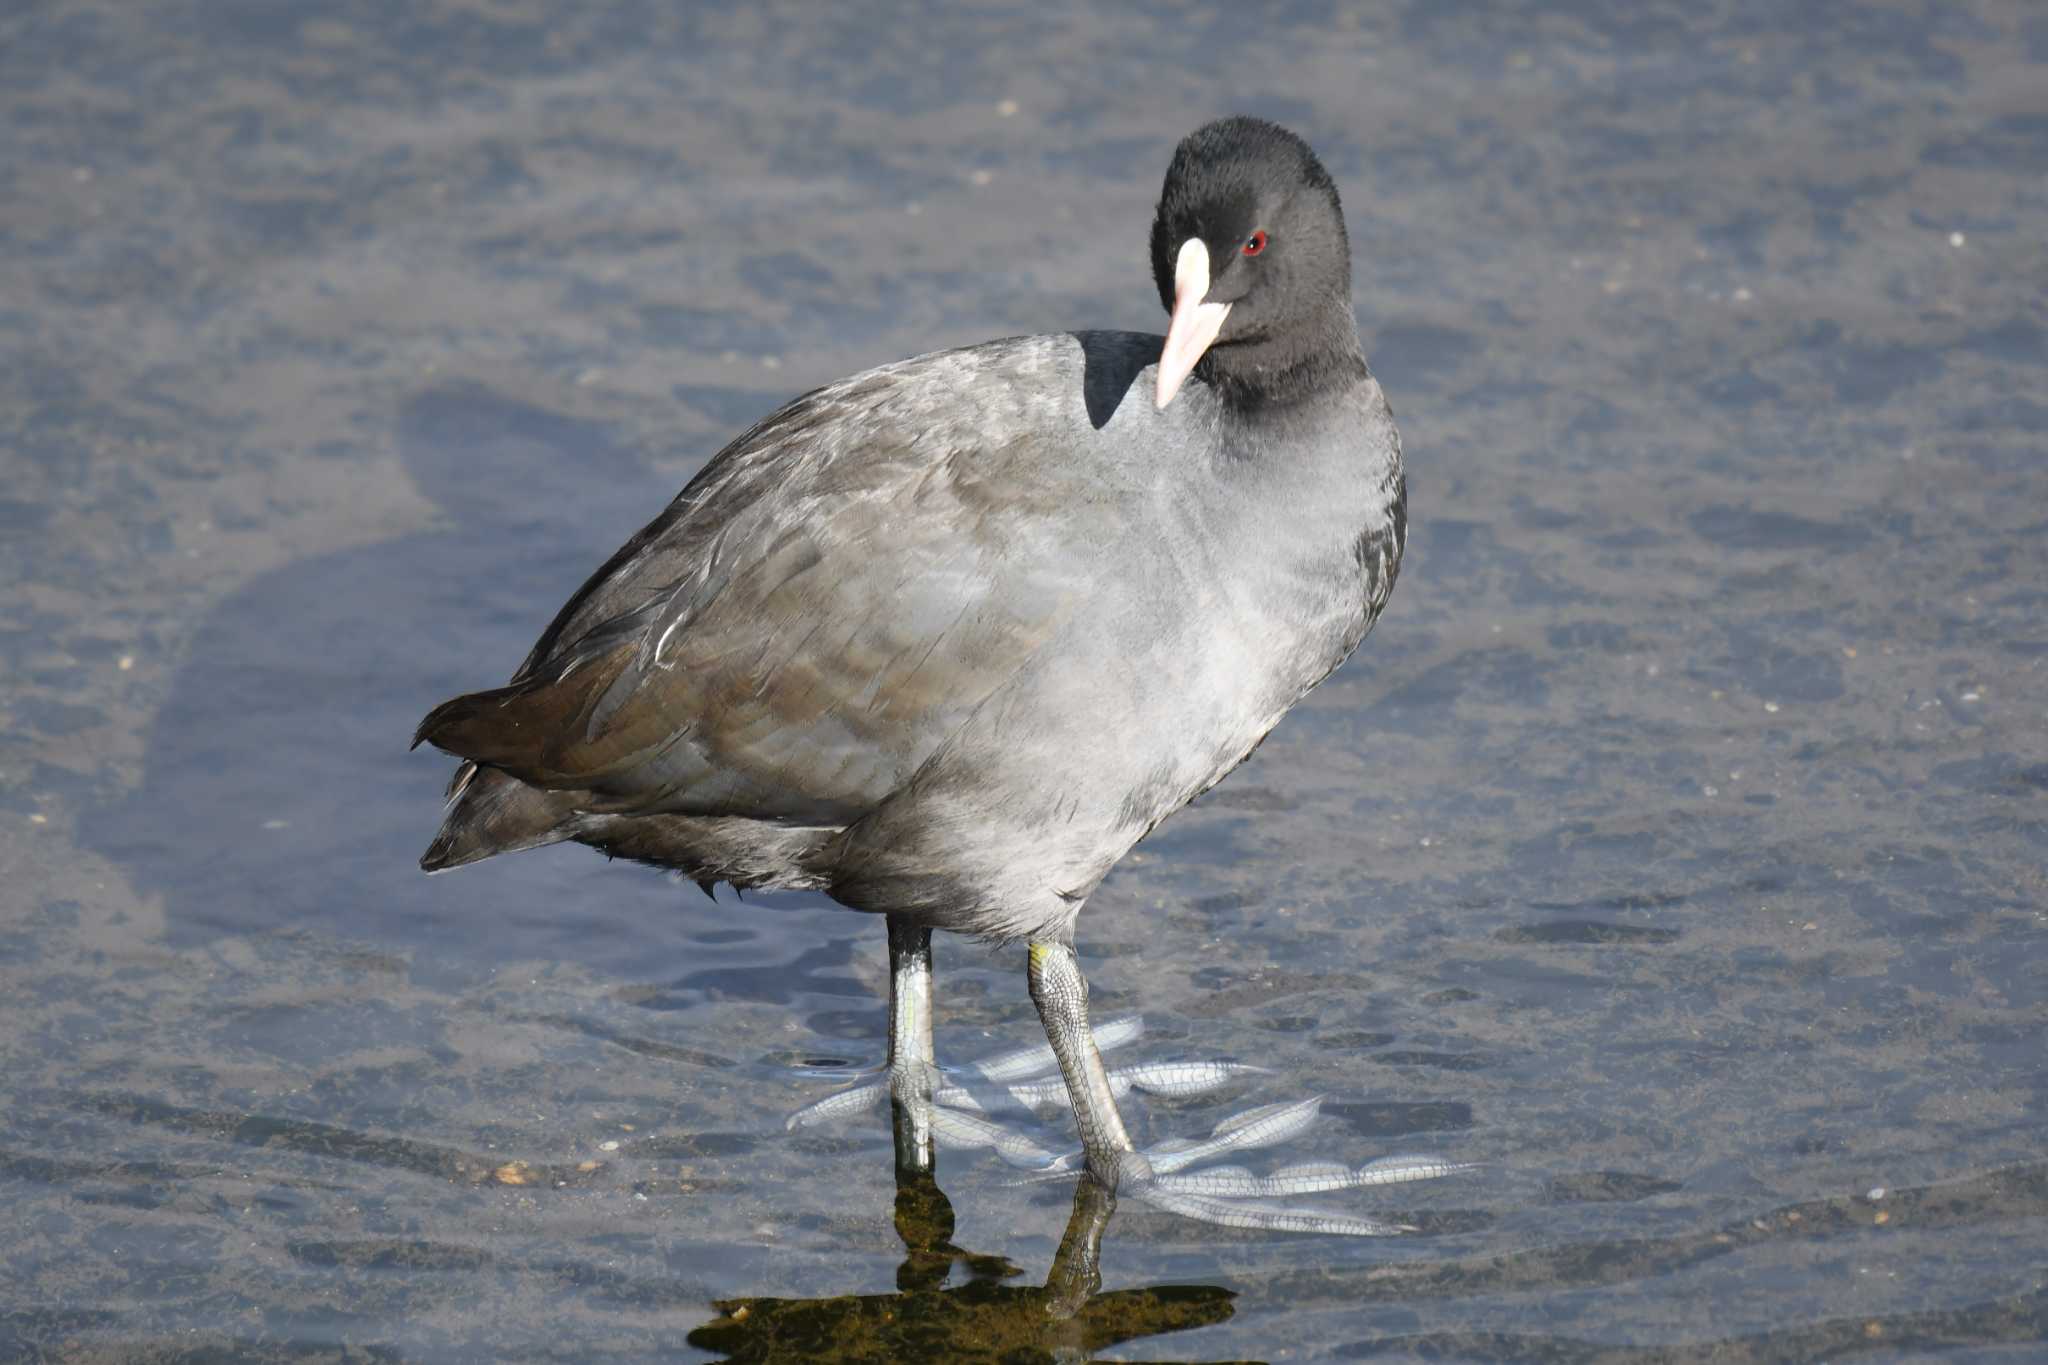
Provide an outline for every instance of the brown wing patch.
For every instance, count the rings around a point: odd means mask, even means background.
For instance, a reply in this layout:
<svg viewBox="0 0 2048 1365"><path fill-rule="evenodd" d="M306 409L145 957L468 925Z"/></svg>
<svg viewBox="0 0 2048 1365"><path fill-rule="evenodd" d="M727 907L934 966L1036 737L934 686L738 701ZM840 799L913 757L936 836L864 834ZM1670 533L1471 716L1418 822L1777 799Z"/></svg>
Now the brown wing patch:
<svg viewBox="0 0 2048 1365"><path fill-rule="evenodd" d="M1049 539L1059 503L1045 476L1046 452L990 441L980 413L932 406L932 373L953 373L978 404L1026 401L973 378L994 360L986 348L892 366L798 399L731 444L561 611L511 686L452 700L427 717L420 738L541 787L577 791L582 811L730 816L835 826L857 818L896 790L985 700L1026 667L1073 615L1090 587ZM911 401L898 378L912 369L924 374Z"/></svg>

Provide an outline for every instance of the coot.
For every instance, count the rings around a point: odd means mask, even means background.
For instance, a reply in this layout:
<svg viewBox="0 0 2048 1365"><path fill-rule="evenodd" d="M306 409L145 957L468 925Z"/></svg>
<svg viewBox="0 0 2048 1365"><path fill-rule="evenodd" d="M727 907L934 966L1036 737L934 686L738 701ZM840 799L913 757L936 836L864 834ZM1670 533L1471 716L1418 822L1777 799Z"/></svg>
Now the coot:
<svg viewBox="0 0 2048 1365"><path fill-rule="evenodd" d="M1073 930L1088 896L1131 845L1242 762L1288 709L1348 656L1375 622L1394 584L1406 536L1400 440L1356 338L1346 229L1333 180L1303 140L1270 122L1235 116L1198 128L1174 151L1151 229L1151 270L1171 317L1166 336L1098 331L1004 339L878 367L799 396L729 444L561 608L507 686L451 699L428 714L415 736L461 759L444 824L420 862L429 871L564 840L739 888L806 888L887 918L892 961L891 1068L900 1098L929 1097L931 1053L929 934L934 927L1028 945L1028 985L1072 1100L1088 1169L1108 1186L1152 1173L1126 1133L1090 1031Z"/></svg>

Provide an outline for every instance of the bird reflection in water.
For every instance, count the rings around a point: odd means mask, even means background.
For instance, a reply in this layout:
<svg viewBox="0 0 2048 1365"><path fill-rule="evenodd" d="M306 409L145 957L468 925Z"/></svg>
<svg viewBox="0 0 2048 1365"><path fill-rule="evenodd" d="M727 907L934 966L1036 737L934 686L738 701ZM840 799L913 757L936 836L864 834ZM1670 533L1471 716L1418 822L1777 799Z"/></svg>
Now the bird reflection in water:
<svg viewBox="0 0 2048 1365"><path fill-rule="evenodd" d="M1100 1244L1116 1198L1094 1179L1079 1180L1068 1225L1043 1286L1005 1283L1023 1272L1006 1258L968 1253L953 1244L954 1212L930 1170L898 1167L894 1223L906 1249L894 1294L844 1295L814 1299L736 1298L716 1302L720 1316L689 1334L689 1345L741 1362L988 1361L1086 1359L1119 1344L1224 1322L1232 1316L1235 1292L1214 1285L1162 1285L1100 1293ZM950 1285L956 1265L965 1271L964 1281Z"/></svg>

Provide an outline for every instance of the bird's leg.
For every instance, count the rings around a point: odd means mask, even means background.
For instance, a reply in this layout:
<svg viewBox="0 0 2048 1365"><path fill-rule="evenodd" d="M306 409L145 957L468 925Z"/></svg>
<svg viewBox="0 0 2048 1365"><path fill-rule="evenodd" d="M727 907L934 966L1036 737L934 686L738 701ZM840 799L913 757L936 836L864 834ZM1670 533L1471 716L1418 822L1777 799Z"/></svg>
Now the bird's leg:
<svg viewBox="0 0 2048 1365"><path fill-rule="evenodd" d="M931 1171L933 1164L933 1122L932 1095L936 1077L932 1006L931 929L892 914L887 917L890 956L889 1053L890 1090L896 1161L899 1171L918 1173Z"/></svg>
<svg viewBox="0 0 2048 1365"><path fill-rule="evenodd" d="M935 1146L989 1150L1048 1179L1073 1171L1078 1157L1091 1175L1081 1185L1215 1226L1279 1232L1382 1236L1415 1230L1404 1224L1340 1212L1268 1203L1272 1199L1433 1179L1477 1169L1475 1165L1432 1156L1387 1156L1355 1168L1328 1160L1290 1164L1265 1175L1212 1162L1239 1152L1289 1141L1314 1121L1323 1097L1259 1106L1225 1118L1205 1140L1168 1140L1144 1152L1134 1150L1115 1099L1124 1088L1173 1097L1206 1093L1261 1067L1217 1061L1143 1062L1106 1072L1099 1049L1133 1041L1141 1031L1137 1018L1108 1020L1097 1035L1086 1014L1087 989L1072 947L1047 941L1030 945L1028 982L1049 1042L984 1058L934 1086L928 932L892 918L891 1060L887 1079L859 1084L806 1106L788 1121L791 1129L870 1109L886 1093L894 1101L899 1190L927 1184ZM1064 1155L1052 1149L1057 1140L994 1117L1007 1106L1041 1107L1063 1096L1076 1113L1083 1151ZM1115 1200L1089 1204L1088 1232L1051 1283L1055 1303L1085 1300L1096 1239ZM1036 1080L1058 1067L1060 1085Z"/></svg>
<svg viewBox="0 0 2048 1365"><path fill-rule="evenodd" d="M1087 1010L1087 985L1072 946L1056 942L1034 941L1028 946L1028 987L1070 1095L1089 1172L1113 1192L1124 1179L1150 1177L1148 1160L1134 1150L1116 1105L1114 1094L1089 1025Z"/></svg>

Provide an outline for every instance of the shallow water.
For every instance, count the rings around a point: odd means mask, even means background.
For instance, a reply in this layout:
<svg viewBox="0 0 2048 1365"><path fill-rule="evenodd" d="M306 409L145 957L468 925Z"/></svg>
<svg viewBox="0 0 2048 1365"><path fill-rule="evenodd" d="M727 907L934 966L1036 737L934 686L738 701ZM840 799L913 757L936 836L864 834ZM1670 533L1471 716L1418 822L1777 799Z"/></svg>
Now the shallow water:
<svg viewBox="0 0 2048 1365"><path fill-rule="evenodd" d="M2048 20L2023 3L1318 7L803 9L358 0L321 6L62 0L0 18L0 1144L0 1358L508 1359L1019 1357L1791 1360L1854 1355L2030 1360L2048 1321ZM881 1118L786 1134L781 1117L882 1053L882 928L813 898L736 902L563 848L420 877L447 762L403 746L429 704L506 675L562 597L726 438L785 396L856 367L986 336L1084 325L1157 327L1144 228L1172 139L1230 108L1291 121L1326 155L1351 210L1361 328L1407 438L1415 539L1376 634L1234 777L1139 848L1090 903L1079 941L1099 1014L1143 1013L1142 1057L1229 1057L1274 1069L1220 1097L1132 1105L1146 1136L1203 1132L1232 1107L1323 1092L1323 1119L1287 1155L1354 1162L1418 1149L1485 1165L1476 1175L1330 1201L1421 1229L1374 1241L1226 1233L1125 1204L1103 1235L1098 1298L1073 1292L1068 1184L1019 1185L992 1157L943 1157L938 1188L896 1190ZM939 942L940 1052L965 1060L1035 1036L1020 955Z"/></svg>

